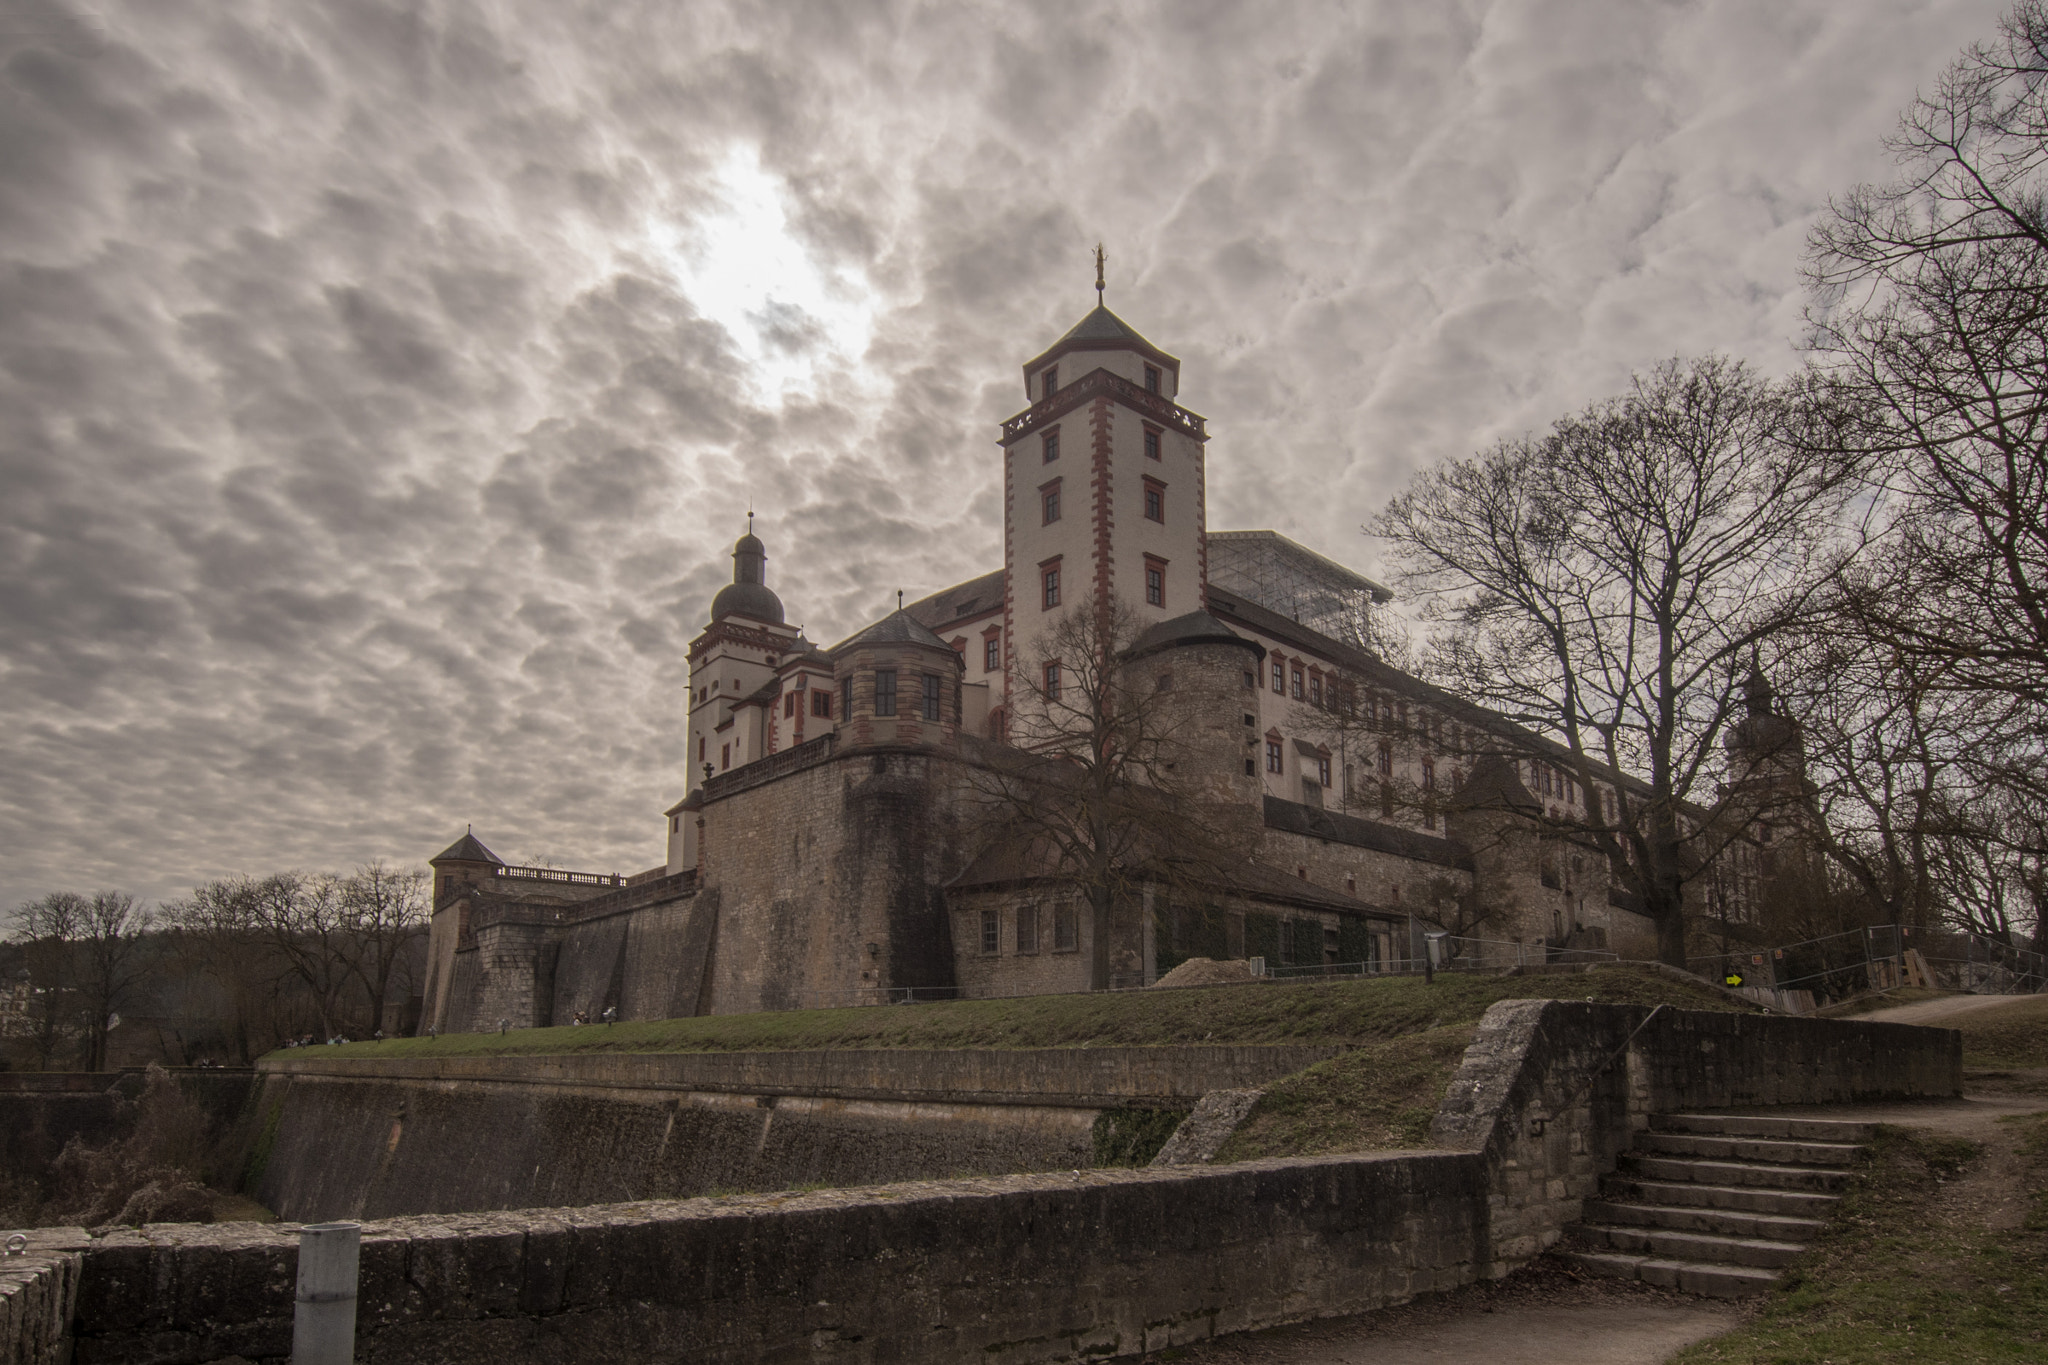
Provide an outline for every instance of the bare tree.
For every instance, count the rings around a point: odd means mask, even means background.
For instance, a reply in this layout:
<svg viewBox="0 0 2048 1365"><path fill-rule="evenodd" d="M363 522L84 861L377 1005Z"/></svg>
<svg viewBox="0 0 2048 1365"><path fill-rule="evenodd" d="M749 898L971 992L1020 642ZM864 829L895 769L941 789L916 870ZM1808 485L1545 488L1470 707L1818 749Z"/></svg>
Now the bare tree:
<svg viewBox="0 0 2048 1365"><path fill-rule="evenodd" d="M1711 358L1662 364L1624 395L1557 422L1548 435L1504 442L1487 453L1424 473L1367 528L1391 541L1406 584L1428 601L1436 633L1425 666L1445 684L1562 743L1583 789L1600 789L1611 771L1634 774L1644 787L1613 786L1614 806L1579 821L1576 833L1599 849L1656 927L1660 958L1677 966L1685 962L1685 891L1736 833L1730 822L1703 818L1724 768L1719 743L1732 715L1736 677L1759 643L1807 615L1827 568L1831 534L1854 487L1855 460L1804 433L1821 396L1766 383L1731 361Z"/></svg>
<svg viewBox="0 0 2048 1365"><path fill-rule="evenodd" d="M140 949L143 936L151 926L152 916L148 908L137 905L132 895L102 890L87 898L79 916L75 945L77 961L75 984L83 1029L86 1070L98 1071L106 1067L108 1035L119 1011L128 1006L143 981L148 966Z"/></svg>
<svg viewBox="0 0 2048 1365"><path fill-rule="evenodd" d="M231 879L197 886L190 898L163 906L164 920L172 932L174 951L186 970L213 983L225 1008L222 1029L231 1060L244 1064L283 1041L290 1033L283 993L287 968L273 947L259 908L253 879Z"/></svg>
<svg viewBox="0 0 2048 1365"><path fill-rule="evenodd" d="M1132 656L1141 638L1140 623L1126 603L1070 609L1042 638L1034 670L1015 682L1007 719L1007 743L987 749L985 762L969 770L977 814L968 838L1041 875L1062 879L1083 891L1092 917L1093 983L1097 989L1110 985L1113 907L1136 899L1148 883L1216 888L1221 869L1242 863L1251 853L1248 832L1231 823L1213 777L1199 769L1195 731L1206 710L1188 692ZM1233 765L1241 761L1234 738L1224 760Z"/></svg>
<svg viewBox="0 0 2048 1365"><path fill-rule="evenodd" d="M342 932L337 941L345 963L364 993L368 1026L372 1031L382 1027L393 984L407 963L408 950L426 933L428 877L422 870L396 871L375 860L340 882Z"/></svg>
<svg viewBox="0 0 2048 1365"><path fill-rule="evenodd" d="M1941 686L2002 693L2026 704L1997 737L2039 753L2048 722L2048 397L2048 2L2020 0L2004 19L1997 40L1971 47L1906 112L1888 145L1901 171L1890 184L1861 186L1839 201L1811 238L1808 266L1815 358L1849 397L1838 439L1884 458L1879 481L1897 545L1885 579L1847 601L1871 635L1934 662ZM2040 785L2037 763L2021 766L2021 775Z"/></svg>
<svg viewBox="0 0 2048 1365"><path fill-rule="evenodd" d="M39 1069L48 1071L65 1037L73 1031L75 971L70 943L77 937L90 905L85 897L72 892L52 892L37 900L20 904L11 917L11 930L24 940L24 957L31 975L32 1000L36 1015L35 1045Z"/></svg>

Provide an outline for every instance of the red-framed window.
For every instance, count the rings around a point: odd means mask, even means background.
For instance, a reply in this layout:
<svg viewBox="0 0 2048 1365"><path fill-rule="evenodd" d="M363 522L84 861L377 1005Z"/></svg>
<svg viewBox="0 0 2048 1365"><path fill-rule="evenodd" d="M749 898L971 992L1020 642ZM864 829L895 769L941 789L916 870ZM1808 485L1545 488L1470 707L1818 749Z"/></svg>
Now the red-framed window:
<svg viewBox="0 0 2048 1365"><path fill-rule="evenodd" d="M1162 433L1160 429L1148 425L1144 428L1143 437L1143 453L1148 459L1157 460L1161 459L1161 441Z"/></svg>
<svg viewBox="0 0 2048 1365"><path fill-rule="evenodd" d="M1041 383L1041 399L1048 398L1054 395L1059 387L1057 366L1052 366L1043 372Z"/></svg>
<svg viewBox="0 0 2048 1365"><path fill-rule="evenodd" d="M1145 600L1148 605L1163 607L1165 603L1165 577L1166 565L1165 561L1148 557L1144 566Z"/></svg>
<svg viewBox="0 0 2048 1365"><path fill-rule="evenodd" d="M1048 700L1058 700L1061 690L1061 667L1058 661L1049 661L1043 667L1043 686L1045 695Z"/></svg>
<svg viewBox="0 0 2048 1365"><path fill-rule="evenodd" d="M1041 442L1042 446L1042 463L1051 463L1057 460L1060 454L1059 433L1059 427L1053 427L1042 434Z"/></svg>
<svg viewBox="0 0 2048 1365"><path fill-rule="evenodd" d="M994 672L999 670L1001 661L1000 634L992 633L984 638L984 672Z"/></svg>
<svg viewBox="0 0 2048 1365"><path fill-rule="evenodd" d="M1146 519L1163 523L1165 519L1164 503L1165 495L1165 485L1159 481L1148 478L1144 480L1143 512Z"/></svg>
<svg viewBox="0 0 2048 1365"><path fill-rule="evenodd" d="M1284 694L1285 688L1285 665L1281 658L1276 655L1273 659L1271 666L1271 687L1273 692L1277 694Z"/></svg>
<svg viewBox="0 0 2048 1365"><path fill-rule="evenodd" d="M1042 525L1050 525L1061 519L1061 480L1056 479L1040 487L1042 516Z"/></svg>
<svg viewBox="0 0 2048 1365"><path fill-rule="evenodd" d="M1041 566L1042 609L1050 610L1060 606L1060 563L1055 560Z"/></svg>
<svg viewBox="0 0 2048 1365"><path fill-rule="evenodd" d="M832 702L831 693L824 689L813 689L810 693L811 716L830 719L832 714Z"/></svg>
<svg viewBox="0 0 2048 1365"><path fill-rule="evenodd" d="M1265 745L1266 761L1266 772L1276 774L1284 774L1284 746L1281 740L1268 738Z"/></svg>
<svg viewBox="0 0 2048 1365"><path fill-rule="evenodd" d="M1291 695L1294 700L1303 700L1305 696L1305 677L1303 668L1297 664L1291 669Z"/></svg>
<svg viewBox="0 0 2048 1365"><path fill-rule="evenodd" d="M1156 393L1161 392L1161 372L1158 367L1147 364L1144 368L1145 387L1149 392Z"/></svg>

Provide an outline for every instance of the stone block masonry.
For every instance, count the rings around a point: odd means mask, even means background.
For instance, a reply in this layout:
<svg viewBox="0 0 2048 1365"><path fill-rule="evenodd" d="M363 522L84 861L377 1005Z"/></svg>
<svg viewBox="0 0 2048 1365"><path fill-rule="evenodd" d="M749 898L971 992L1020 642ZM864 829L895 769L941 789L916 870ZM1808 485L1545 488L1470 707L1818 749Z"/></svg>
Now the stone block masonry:
<svg viewBox="0 0 2048 1365"><path fill-rule="evenodd" d="M1235 1331L1382 1306L1512 1270L1554 1241L1652 1110L1955 1094L1960 1086L1960 1035L1908 1026L1516 1000L1490 1009L1437 1115L1434 1150L1138 1171L1071 1171L828 1191L386 1220L365 1227L360 1348L368 1362L729 1362L831 1358L854 1362L1061 1362L1130 1355ZM81 1252L75 1360L141 1365L284 1357L289 1341L295 1229L161 1226L91 1238L76 1230L39 1234L38 1252Z"/></svg>
<svg viewBox="0 0 2048 1365"><path fill-rule="evenodd" d="M1213 1046L1018 1050L862 1050L742 1053L602 1054L424 1059L349 1059L306 1048L265 1059L259 1132L267 1132L252 1192L283 1217L310 1221L682 1197L707 1193L1081 1167L1093 1164L1092 1125L1100 1110L1118 1105L1188 1109L1216 1086L1263 1084L1336 1053L1333 1047Z"/></svg>

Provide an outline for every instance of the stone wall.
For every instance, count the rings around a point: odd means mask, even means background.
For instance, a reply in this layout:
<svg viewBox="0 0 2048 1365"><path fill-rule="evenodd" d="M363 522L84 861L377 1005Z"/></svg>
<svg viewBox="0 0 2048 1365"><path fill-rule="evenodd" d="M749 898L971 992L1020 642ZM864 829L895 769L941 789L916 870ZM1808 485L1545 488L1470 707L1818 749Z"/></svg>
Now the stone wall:
<svg viewBox="0 0 2048 1365"><path fill-rule="evenodd" d="M1373 1308L1509 1271L1551 1243L1650 1112L1703 1107L1955 1094L1960 1082L1960 1035L1907 1026L1521 1000L1490 1009L1440 1110L1433 1138L1447 1150L1143 1171L1075 1171L819 1192L394 1219L365 1226L359 1349L377 1362L750 1361L834 1356L851 1362L1062 1361L1128 1355L1245 1329ZM136 1364L282 1358L289 1346L295 1229L162 1226L90 1239L76 1229L37 1234L38 1252L82 1251L76 1361ZM271 1074L268 1083L365 1084L332 1076ZM489 1130L469 1148L481 1161L501 1158ZM939 1072L953 1086L968 1072Z"/></svg>
<svg viewBox="0 0 2048 1365"><path fill-rule="evenodd" d="M1091 1166L1093 1120L1107 1106L1190 1108L1210 1088L1263 1084L1337 1052L1329 1046L953 1051L877 1050L774 1053L635 1054L355 1061L306 1050L266 1059L252 1194L283 1217L308 1221L685 1197L716 1191L759 1190Z"/></svg>
<svg viewBox="0 0 2048 1365"><path fill-rule="evenodd" d="M73 1355L71 1331L83 1261L82 1253L73 1247L34 1246L0 1260L0 1365L70 1365Z"/></svg>

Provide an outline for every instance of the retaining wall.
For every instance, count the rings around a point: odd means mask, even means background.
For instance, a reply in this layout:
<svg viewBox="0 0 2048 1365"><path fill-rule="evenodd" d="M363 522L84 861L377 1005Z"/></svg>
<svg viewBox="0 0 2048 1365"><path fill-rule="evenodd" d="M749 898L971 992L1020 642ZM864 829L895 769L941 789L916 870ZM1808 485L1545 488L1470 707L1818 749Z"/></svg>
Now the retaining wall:
<svg viewBox="0 0 2048 1365"><path fill-rule="evenodd" d="M1191 1108L1209 1088L1260 1085L1335 1054L1338 1048L1286 1046L939 1051L892 1050L360 1060L297 1049L265 1060L250 1192L283 1217L308 1221L599 1203L820 1184L842 1185L1091 1166L1093 1124L1101 1109L1118 1106Z"/></svg>
<svg viewBox="0 0 2048 1365"><path fill-rule="evenodd" d="M0 1171L39 1179L71 1138L94 1147L127 1136L134 1124L135 1102L144 1090L146 1069L131 1068L109 1073L0 1073ZM168 1072L183 1094L203 1111L221 1132L227 1130L247 1102L256 1075L250 1069L174 1068Z"/></svg>
<svg viewBox="0 0 2048 1365"><path fill-rule="evenodd" d="M1490 1009L1440 1110L1433 1136L1447 1150L1260 1162L1224 1167L1029 1175L845 1190L380 1221L365 1225L359 1351L371 1362L728 1362L780 1360L1045 1362L1119 1356L1264 1325L1366 1310L1508 1271L1548 1245L1651 1112L1714 1106L1953 1095L1960 1085L1960 1035L1911 1026L1646 1010L1636 1007L1519 1001ZM90 1239L74 1230L40 1235L41 1247L82 1250L75 1359L141 1365L280 1357L288 1350L296 1229L155 1227Z"/></svg>

